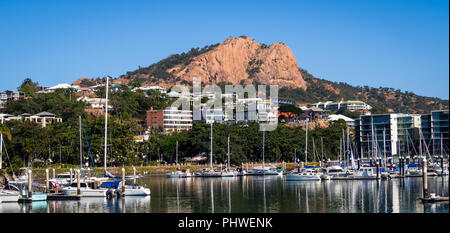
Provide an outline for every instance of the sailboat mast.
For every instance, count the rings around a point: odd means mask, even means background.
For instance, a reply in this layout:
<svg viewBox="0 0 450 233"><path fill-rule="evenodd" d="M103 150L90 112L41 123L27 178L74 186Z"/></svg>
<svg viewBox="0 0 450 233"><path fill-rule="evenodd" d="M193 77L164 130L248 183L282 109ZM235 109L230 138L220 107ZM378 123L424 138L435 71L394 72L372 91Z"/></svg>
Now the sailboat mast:
<svg viewBox="0 0 450 233"><path fill-rule="evenodd" d="M313 163L315 161L316 155L316 151L315 146L314 137L312 137L313 149Z"/></svg>
<svg viewBox="0 0 450 233"><path fill-rule="evenodd" d="M386 167L386 145L385 141L386 141L385 139L386 135L385 133L385 129L383 129L383 147L384 163L385 166L383 167Z"/></svg>
<svg viewBox="0 0 450 233"><path fill-rule="evenodd" d="M374 138L374 133L373 118L371 120L371 134L372 150L371 148L372 152L372 156L371 156L373 160L374 154L375 152L375 160L377 155L376 153L376 149L374 143L375 139Z"/></svg>
<svg viewBox="0 0 450 233"><path fill-rule="evenodd" d="M305 145L305 167L307 163L308 147L308 139L307 141L308 137L308 121L306 121L306 130Z"/></svg>
<svg viewBox="0 0 450 233"><path fill-rule="evenodd" d="M227 147L228 151L227 155L228 153L228 167L227 168L229 171L230 167L230 135L228 135L228 149Z"/></svg>
<svg viewBox="0 0 450 233"><path fill-rule="evenodd" d="M263 131L263 139L262 150L263 164L262 162L263 168L263 174L265 174L265 165L264 161L265 157L265 146L264 148L265 142L265 131Z"/></svg>
<svg viewBox="0 0 450 233"><path fill-rule="evenodd" d="M407 156L410 156L409 148L409 144L408 137L409 139L408 130L406 130L406 131L406 146Z"/></svg>
<svg viewBox="0 0 450 233"><path fill-rule="evenodd" d="M81 124L81 116L79 116L79 131L80 147L80 169L82 169L82 139Z"/></svg>
<svg viewBox="0 0 450 233"><path fill-rule="evenodd" d="M419 129L419 148L420 158L422 158L422 133L420 127Z"/></svg>
<svg viewBox="0 0 450 233"><path fill-rule="evenodd" d="M342 128L342 147L343 151L342 152L344 153L342 153L344 161L344 163L346 159L345 155L346 156L345 139L344 128L343 130ZM342 162L342 157L341 160Z"/></svg>
<svg viewBox="0 0 450 233"><path fill-rule="evenodd" d="M60 151L59 149L60 164L61 165L62 165L61 156L61 143L59 146Z"/></svg>
<svg viewBox="0 0 450 233"><path fill-rule="evenodd" d="M321 149L322 159L321 157L322 164L324 162L323 159L323 139L321 136Z"/></svg>
<svg viewBox="0 0 450 233"><path fill-rule="evenodd" d="M106 79L106 94L105 111L105 130L104 147L104 170L106 174L107 161L106 159L107 153L107 125L108 107L108 92L109 76L107 76Z"/></svg>
<svg viewBox="0 0 450 233"><path fill-rule="evenodd" d="M176 164L178 164L178 141L176 141Z"/></svg>
<svg viewBox="0 0 450 233"><path fill-rule="evenodd" d="M211 143L210 148L210 167L212 170L213 166L213 126L211 122L210 129L210 139L211 137L210 142L211 140L210 145Z"/></svg>
<svg viewBox="0 0 450 233"><path fill-rule="evenodd" d="M368 133L367 136L367 159L370 159L371 158L370 147L370 138Z"/></svg>
<svg viewBox="0 0 450 233"><path fill-rule="evenodd" d="M347 126L347 139L346 148L347 154L346 152L346 157L347 167L350 163L350 149L349 140L350 142L349 135L349 129Z"/></svg>

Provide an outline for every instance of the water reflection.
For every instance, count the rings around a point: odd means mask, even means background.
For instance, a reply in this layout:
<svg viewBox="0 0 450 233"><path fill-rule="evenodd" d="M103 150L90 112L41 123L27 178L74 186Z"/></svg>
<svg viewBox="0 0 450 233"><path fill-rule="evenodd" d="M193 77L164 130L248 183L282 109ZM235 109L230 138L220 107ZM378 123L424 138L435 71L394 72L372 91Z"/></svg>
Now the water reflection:
<svg viewBox="0 0 450 233"><path fill-rule="evenodd" d="M375 181L341 181L337 180L309 182L299 181L287 181L279 176L252 176L247 177L169 179L163 177L150 177L138 181L151 189L151 196L143 197L132 197L116 198L109 200L105 198L83 198L77 201L54 201L27 203L0 203L0 212L5 213L154 213L275 213L281 212L294 213L371 213L448 212L449 203L432 203L424 205L418 199L422 194L422 183L420 178L412 178ZM448 177L433 177L429 179L429 192L443 196L448 196Z"/></svg>

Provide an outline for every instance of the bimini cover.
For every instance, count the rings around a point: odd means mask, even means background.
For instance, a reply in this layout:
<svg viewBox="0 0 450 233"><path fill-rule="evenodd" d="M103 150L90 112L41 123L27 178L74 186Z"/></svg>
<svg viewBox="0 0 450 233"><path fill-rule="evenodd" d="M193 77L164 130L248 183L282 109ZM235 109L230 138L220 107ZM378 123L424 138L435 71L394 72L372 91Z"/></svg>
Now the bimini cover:
<svg viewBox="0 0 450 233"><path fill-rule="evenodd" d="M119 185L120 181L114 181L112 182L103 182L101 185L102 188L115 188L115 189L119 187Z"/></svg>

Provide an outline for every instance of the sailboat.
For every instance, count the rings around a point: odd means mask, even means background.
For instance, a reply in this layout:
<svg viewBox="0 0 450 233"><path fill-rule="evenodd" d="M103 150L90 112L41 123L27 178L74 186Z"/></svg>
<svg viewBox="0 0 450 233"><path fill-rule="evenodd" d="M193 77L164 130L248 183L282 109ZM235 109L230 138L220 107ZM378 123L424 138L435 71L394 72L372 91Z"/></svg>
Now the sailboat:
<svg viewBox="0 0 450 233"><path fill-rule="evenodd" d="M376 179L380 178L378 173L380 168L378 166L374 167L360 167L359 170L353 170L351 174L348 177L348 179L359 180L367 180ZM378 158L377 156L379 151L377 139L376 130L374 132L373 123L372 121L372 143L374 147L375 155L375 159L377 162ZM349 146L349 136L348 127L347 130L347 147L346 151L348 155L352 157L352 168L354 168L353 157L349 152L350 147Z"/></svg>
<svg viewBox="0 0 450 233"><path fill-rule="evenodd" d="M166 177L169 178L182 178L191 177L192 175L189 170L177 170L177 171L166 173ZM178 166L178 141L176 141L176 163Z"/></svg>
<svg viewBox="0 0 450 233"><path fill-rule="evenodd" d="M272 165L268 166L265 165L265 131L263 131L263 136L262 151L262 155L263 161L262 166L256 166L254 167L245 174L246 175L282 175L283 173L283 169L279 169L275 166Z"/></svg>
<svg viewBox="0 0 450 233"><path fill-rule="evenodd" d="M13 185L10 185L9 182L9 178L7 174L8 173L5 173L5 177L6 183L2 186L4 187L0 187L0 203L9 202L16 202L19 200L20 196L20 189ZM0 156L2 156L3 140L2 134L0 132ZM0 168L1 166L1 159L0 161Z"/></svg>
<svg viewBox="0 0 450 233"><path fill-rule="evenodd" d="M151 194L150 189L146 187L141 186L137 184L126 184L125 182L124 187L124 192L121 194L124 196L146 196ZM106 161L107 151L107 130L108 102L108 94L109 76L107 76L106 79L106 92L105 113L105 133L104 154L104 166L105 176L110 178L111 174L112 173L107 172L107 165ZM122 187L122 183L120 181L118 188Z"/></svg>
<svg viewBox="0 0 450 233"><path fill-rule="evenodd" d="M194 173L194 176L199 177L222 177L222 172L220 171L215 171L213 167L213 123L210 123L210 166L211 167L202 169L202 171Z"/></svg>
<svg viewBox="0 0 450 233"><path fill-rule="evenodd" d="M286 175L286 181L320 181L321 179L320 175L314 172L313 170L309 169L303 169L303 171L290 173ZM306 122L306 128L305 147L305 166L307 163L307 156L308 150L307 152L308 144L307 146L308 128L308 122Z"/></svg>
<svg viewBox="0 0 450 233"><path fill-rule="evenodd" d="M239 174L238 173L237 171L231 171L230 168L231 164L230 163L230 137L228 134L228 143L227 150L228 148L227 157L227 166L226 170L221 172L221 176L224 177L235 177Z"/></svg>

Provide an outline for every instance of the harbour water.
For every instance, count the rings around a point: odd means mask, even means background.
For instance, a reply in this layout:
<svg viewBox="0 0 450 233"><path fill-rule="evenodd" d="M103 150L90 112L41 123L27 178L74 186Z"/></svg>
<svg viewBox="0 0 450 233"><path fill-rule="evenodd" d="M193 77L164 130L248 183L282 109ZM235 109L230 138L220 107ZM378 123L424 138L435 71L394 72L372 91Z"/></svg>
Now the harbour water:
<svg viewBox="0 0 450 233"><path fill-rule="evenodd" d="M0 203L0 213L425 213L449 213L449 202L423 204L418 199L422 194L422 181L421 177L378 181L372 180L356 180L340 181L336 180L311 182L297 181L287 181L281 176L266 176L215 178L170 178L162 177L149 177L138 180L140 184L145 185L151 189L151 196L116 198L109 200L105 198L83 198L77 201L48 201L29 203ZM429 177L429 192L442 196L448 196L448 176L446 177Z"/></svg>

